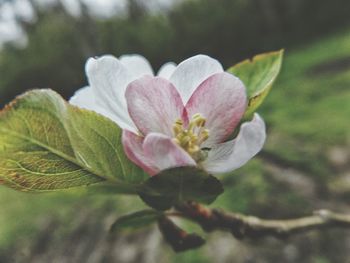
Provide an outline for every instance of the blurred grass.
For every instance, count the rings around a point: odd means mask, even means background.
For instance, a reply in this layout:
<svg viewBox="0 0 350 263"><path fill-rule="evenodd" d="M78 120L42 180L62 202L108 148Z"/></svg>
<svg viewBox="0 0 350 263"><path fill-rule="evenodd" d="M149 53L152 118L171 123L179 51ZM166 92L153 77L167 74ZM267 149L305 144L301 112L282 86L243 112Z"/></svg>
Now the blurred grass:
<svg viewBox="0 0 350 263"><path fill-rule="evenodd" d="M112 209L120 213L129 213L140 209L144 207L142 202L138 198L127 196L113 196L109 194L92 194L84 188L80 188L59 192L55 192L44 194L37 194L18 192L1 186L0 191L0 205L1 209L0 220L0 250L8 248L14 243L25 241L31 238L35 238L36 233L44 228L47 221L54 219L60 223L59 233L69 233L71 224L75 217L79 216L82 208L94 210L102 207L108 205L108 210ZM105 214L96 214L96 217L103 217Z"/></svg>
<svg viewBox="0 0 350 263"><path fill-rule="evenodd" d="M259 112L264 118L267 124L268 138L264 148L264 153L268 153L275 157L287 167L300 170L318 186L324 185L338 176L328 158L329 149L335 146L350 149L350 63L341 63L345 59L350 59L350 30L327 38L321 39L313 44L293 50L287 50L281 74ZM225 188L224 192L212 206L268 218L289 218L309 214L315 209L313 205L314 200L308 200L296 189L292 189L285 184L275 180L271 177L260 154L246 165L223 178ZM330 262L326 255L327 251L320 251L313 262ZM319 201L323 198L327 199L327 194L320 192L318 197L313 197ZM203 249L196 251L199 258L204 253ZM336 202L332 209L336 209Z"/></svg>
<svg viewBox="0 0 350 263"><path fill-rule="evenodd" d="M319 185L325 184L336 176L332 165L328 160L329 149L335 146L350 148L350 63L346 62L350 60L350 32L346 31L325 39L321 39L314 44L302 47L292 51L287 50L281 74L259 112L264 118L267 124L268 138L263 151L277 158L277 161L302 171ZM287 213L279 212L280 216L288 216L306 212L310 207L309 200L305 200L298 194L271 180L264 166L264 162L259 160L259 155L256 159L249 162L249 164L234 172L235 176L229 175L224 178L224 184L227 189L215 204L240 212L252 212L273 217L281 209Z"/></svg>
<svg viewBox="0 0 350 263"><path fill-rule="evenodd" d="M268 131L268 140L263 150L290 162L293 166L302 168L313 178L321 182L329 180L333 176L331 167L328 163L326 153L329 148L336 145L349 148L350 142L350 124L349 120L350 112L350 66L331 66L336 62L345 58L350 58L350 30L318 41L314 44L291 51L287 50L282 72L266 101L260 111L267 123ZM108 199L113 202L117 210L123 212L132 206L134 211L141 206L139 201L135 202L136 198L97 197L88 195L81 192L42 194L37 195L20 193L1 187L0 192L0 249L4 249L21 238L34 235L40 228L42 217L55 217L68 226L77 206L98 207ZM254 212L262 214L267 211L271 212L268 216L275 216L281 208L288 212L284 215L296 214L309 208L309 202L296 193L284 188L285 186L270 181L262 160L256 158L244 167L234 172L234 176L227 176L223 178L226 188L225 192L213 205L241 212ZM173 262L207 262L201 249L187 253L174 256ZM324 262L320 259L316 262Z"/></svg>
<svg viewBox="0 0 350 263"><path fill-rule="evenodd" d="M270 95L261 111L271 128L286 136L295 138L307 144L313 144L319 147L322 145L327 146L333 144L345 144L350 140L348 115L350 117L350 108L348 104L350 96L349 86L350 80L350 65L344 65L344 67L332 65L337 61L341 61L345 58L350 59L350 34L348 32L343 35L338 35L332 38L321 41L300 51L296 51L290 54L286 51L286 58L279 81ZM324 69L317 72L312 72L322 64Z"/></svg>
<svg viewBox="0 0 350 263"><path fill-rule="evenodd" d="M319 180L327 181L332 175L332 169L327 160L327 154L330 148L334 146L349 148L350 142L350 123L349 119L350 113L350 48L350 32L348 31L330 38L321 40L314 44L292 52L286 52L286 57L281 74L273 90L260 111L267 123L268 131L268 140L264 149L292 162Z"/></svg>
<svg viewBox="0 0 350 263"><path fill-rule="evenodd" d="M0 195L0 204L1 208L0 221L0 248L5 248L13 242L18 240L23 236L29 236L36 233L35 232L40 228L38 219L43 213L48 214L55 214L55 216L60 217L67 215L71 209L75 199L63 194L63 195L56 193L45 195L39 195L16 192L10 189L1 188Z"/></svg>

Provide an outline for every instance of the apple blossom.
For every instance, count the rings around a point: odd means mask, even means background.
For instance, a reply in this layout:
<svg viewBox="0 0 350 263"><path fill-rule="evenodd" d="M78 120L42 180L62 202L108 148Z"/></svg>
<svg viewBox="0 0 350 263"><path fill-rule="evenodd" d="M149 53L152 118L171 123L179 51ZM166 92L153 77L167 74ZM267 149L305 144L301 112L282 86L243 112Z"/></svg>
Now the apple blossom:
<svg viewBox="0 0 350 263"><path fill-rule="evenodd" d="M244 123L238 127L245 112L247 105L246 91L242 82L231 74L225 72L218 61L205 55L197 55L182 62L178 65L171 63L164 64L155 77L149 63L144 57L137 55L126 55L118 59L112 56L104 56L100 58L90 58L85 66L90 86L79 89L69 102L80 107L96 111L116 122L123 130L122 142L127 157L151 175L157 174L164 169L183 166L197 166L213 174L224 173L231 171L240 167L260 151L264 143L266 135L264 122L259 115L255 114L252 120ZM228 140L237 128L241 129L233 140Z"/></svg>

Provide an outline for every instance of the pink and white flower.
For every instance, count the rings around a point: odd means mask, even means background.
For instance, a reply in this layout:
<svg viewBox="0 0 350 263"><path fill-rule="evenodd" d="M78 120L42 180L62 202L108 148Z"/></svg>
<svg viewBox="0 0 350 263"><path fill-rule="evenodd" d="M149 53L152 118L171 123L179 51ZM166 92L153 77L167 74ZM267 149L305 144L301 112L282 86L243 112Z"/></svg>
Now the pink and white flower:
<svg viewBox="0 0 350 263"><path fill-rule="evenodd" d="M183 166L198 166L214 174L229 172L240 167L261 150L266 137L264 120L256 113L252 120L241 125L237 136L232 140L228 140L238 126L246 109L247 103L246 91L242 82L231 74L225 72L218 61L205 55L198 55L190 58L177 65L173 63L168 63L162 66L155 77L149 63L144 57L137 55L126 55L118 59L112 56L104 56L100 58L90 58L85 66L90 86L78 90L70 101L74 105L96 111L116 122L123 130L122 142L127 157L151 175L155 175L164 169Z"/></svg>

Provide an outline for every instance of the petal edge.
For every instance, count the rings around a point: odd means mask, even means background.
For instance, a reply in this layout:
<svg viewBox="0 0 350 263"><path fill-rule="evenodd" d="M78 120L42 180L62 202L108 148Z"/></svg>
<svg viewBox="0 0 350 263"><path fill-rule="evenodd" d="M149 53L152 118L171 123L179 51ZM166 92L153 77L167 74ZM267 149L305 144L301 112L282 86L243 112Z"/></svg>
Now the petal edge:
<svg viewBox="0 0 350 263"><path fill-rule="evenodd" d="M261 150L264 144L266 137L266 131L265 124L262 118L256 113L255 114L252 121L248 122L242 124L240 131L236 139L214 146L209 153L208 158L202 163L205 169L209 172L215 174L222 173L226 173L234 170L242 166L246 163Z"/></svg>
<svg viewBox="0 0 350 263"><path fill-rule="evenodd" d="M206 55L196 55L185 60L178 65L171 76L170 80L174 85L180 94L184 104L186 104L192 94L199 85L206 79L215 73L219 73L224 71L222 66L219 61L210 57Z"/></svg>
<svg viewBox="0 0 350 263"><path fill-rule="evenodd" d="M159 170L155 167L150 159L144 152L143 148L143 144L144 138L135 134L132 132L125 130L123 130L122 137L122 142L124 149L125 154L126 154L129 159L148 173L148 174L153 175L159 172Z"/></svg>
<svg viewBox="0 0 350 263"><path fill-rule="evenodd" d="M143 146L144 151L147 156L152 159L152 161L157 167L160 171L166 169L175 167L188 166L196 166L196 163L189 154L185 151L179 146L170 138L162 134L156 133L151 133L145 138Z"/></svg>

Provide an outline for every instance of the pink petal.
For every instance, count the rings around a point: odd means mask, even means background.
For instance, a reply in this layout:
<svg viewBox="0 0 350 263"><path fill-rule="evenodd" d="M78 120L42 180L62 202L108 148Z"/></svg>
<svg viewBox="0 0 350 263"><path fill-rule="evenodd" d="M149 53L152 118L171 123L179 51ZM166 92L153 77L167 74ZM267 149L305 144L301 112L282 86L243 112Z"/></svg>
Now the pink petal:
<svg viewBox="0 0 350 263"><path fill-rule="evenodd" d="M168 80L158 77L151 77L147 76L136 80L129 84L125 94L129 113L137 128L145 135L151 132L156 132L165 134L171 137L173 136L173 126L176 119L181 118L184 113L184 107L179 94L173 85Z"/></svg>
<svg viewBox="0 0 350 263"><path fill-rule="evenodd" d="M217 73L206 79L195 91L188 102L186 108L189 118L195 114L199 113L206 118L206 128L209 129L209 137L204 146L210 146L224 141L233 131L241 119L245 111L247 102L245 88L242 82L231 74L227 73Z"/></svg>
<svg viewBox="0 0 350 263"><path fill-rule="evenodd" d="M174 85L180 94L180 95L185 105L197 87L206 79L212 75L216 73L223 72L222 66L219 61L208 56L204 55L196 55L185 60L178 65L170 77L170 80Z"/></svg>
<svg viewBox="0 0 350 263"><path fill-rule="evenodd" d="M155 165L160 171L166 169L175 167L188 166L195 166L196 163L189 154L174 142L171 138L166 136L162 134L154 133L150 133L152 134L147 135L144 141L143 148L145 153L152 161Z"/></svg>
<svg viewBox="0 0 350 263"><path fill-rule="evenodd" d="M159 170L158 169L154 167L151 160L144 153L143 147L142 147L144 139L144 137L139 136L135 134L132 132L125 130L123 130L122 138L122 142L124 149L125 152L128 158L137 165L139 166L149 174L152 175L156 174Z"/></svg>
<svg viewBox="0 0 350 263"><path fill-rule="evenodd" d="M224 173L229 172L242 166L247 162L261 150L264 144L266 137L265 123L259 115L255 114L252 121L243 123L240 129L240 131L236 139L220 144L214 146L209 152L208 158L202 163L203 166L208 172L216 174L217 173Z"/></svg>

